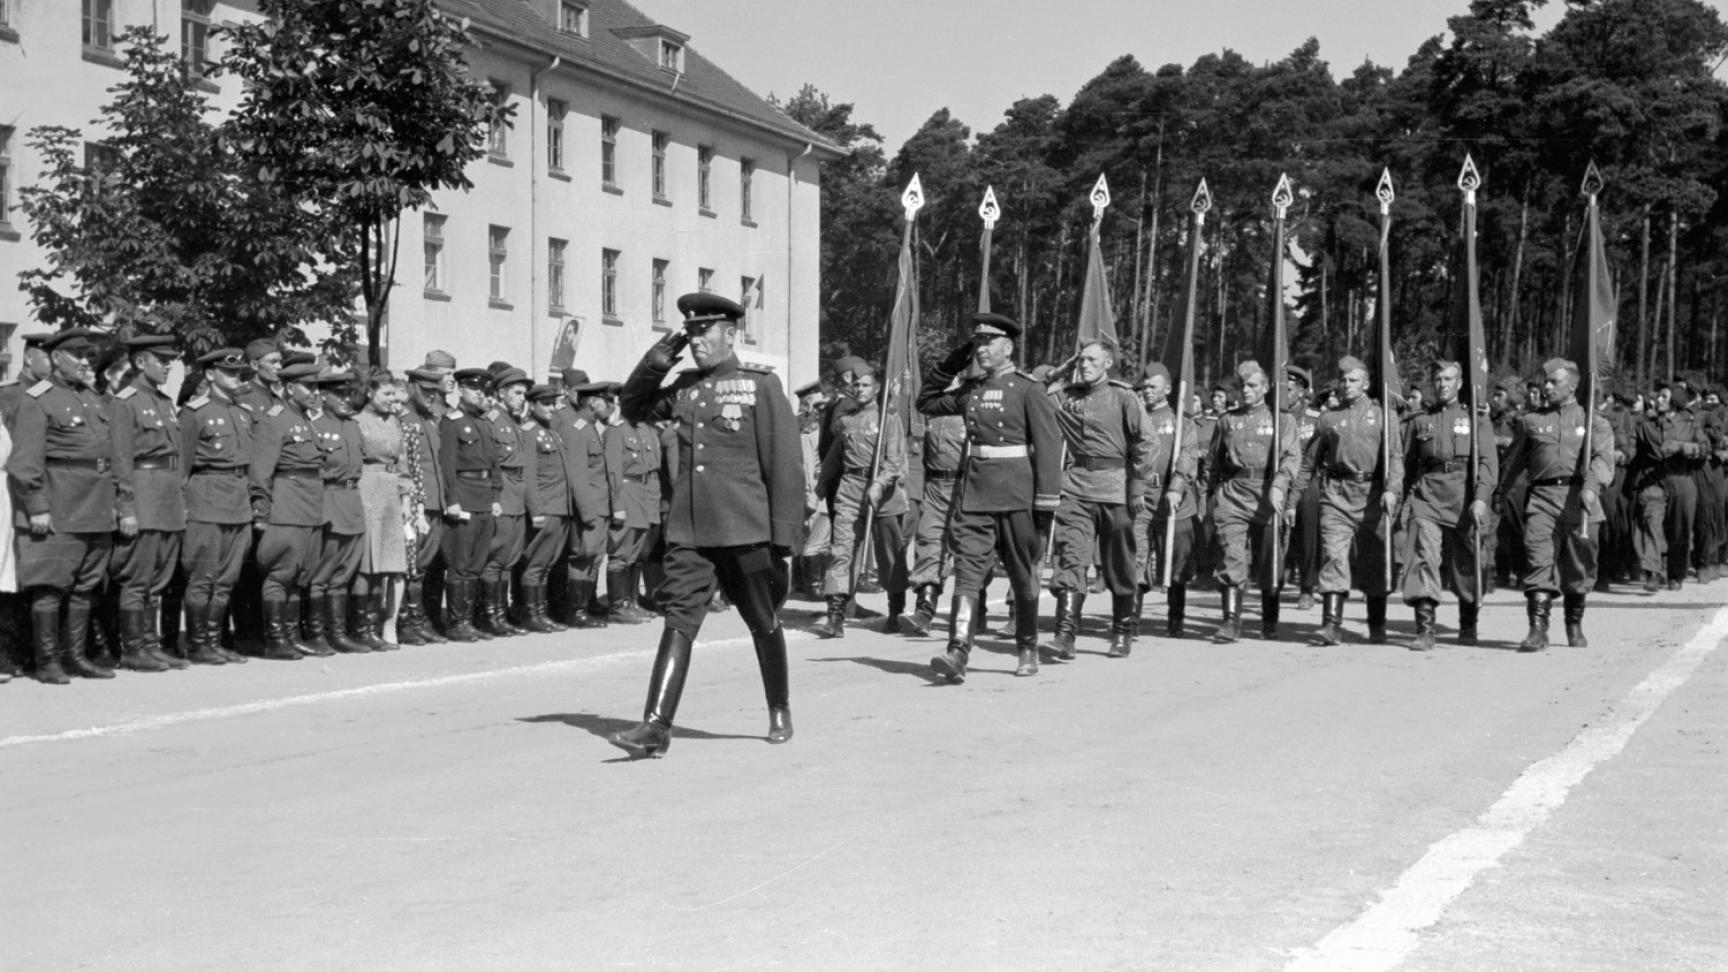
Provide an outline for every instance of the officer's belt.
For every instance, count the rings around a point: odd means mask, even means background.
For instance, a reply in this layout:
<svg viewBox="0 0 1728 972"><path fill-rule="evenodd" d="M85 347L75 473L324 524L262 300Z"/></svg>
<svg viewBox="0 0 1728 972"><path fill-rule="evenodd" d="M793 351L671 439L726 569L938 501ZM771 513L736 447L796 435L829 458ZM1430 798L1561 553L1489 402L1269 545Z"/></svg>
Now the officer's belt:
<svg viewBox="0 0 1728 972"><path fill-rule="evenodd" d="M164 457L142 458L135 460L133 468L143 470L178 470L180 463L178 455L171 455Z"/></svg>
<svg viewBox="0 0 1728 972"><path fill-rule="evenodd" d="M1332 466L1324 471L1326 478L1333 481L1347 482L1360 484L1369 482L1373 477L1373 472L1355 471Z"/></svg>
<svg viewBox="0 0 1728 972"><path fill-rule="evenodd" d="M1423 461L1422 470L1425 473L1435 472L1448 473L1467 470L1468 460L1455 458L1448 460L1427 459Z"/></svg>
<svg viewBox="0 0 1728 972"><path fill-rule="evenodd" d="M1071 460L1071 465L1090 470L1096 470L1119 469L1124 468L1125 456L1106 457L1083 455L1072 455Z"/></svg>
<svg viewBox="0 0 1728 972"><path fill-rule="evenodd" d="M487 481L491 479L491 470L458 470L455 474L457 478L470 480Z"/></svg>
<svg viewBox="0 0 1728 972"><path fill-rule="evenodd" d="M959 474L959 470L938 470L927 468L924 471L925 478L929 480L952 480L958 478Z"/></svg>
<svg viewBox="0 0 1728 972"><path fill-rule="evenodd" d="M192 475L221 475L239 478L245 477L249 470L245 467L225 467L203 466L192 469Z"/></svg>
<svg viewBox="0 0 1728 972"><path fill-rule="evenodd" d="M843 474L863 477L870 475L870 469L867 467L851 466L845 466L843 469Z"/></svg>
<svg viewBox="0 0 1728 972"><path fill-rule="evenodd" d="M45 460L47 466L54 467L90 470L100 473L109 471L113 466L110 459L84 459L56 458L50 457Z"/></svg>
<svg viewBox="0 0 1728 972"><path fill-rule="evenodd" d="M624 482L641 484L646 483L647 479L646 474L621 474L620 479Z"/></svg>
<svg viewBox="0 0 1728 972"><path fill-rule="evenodd" d="M1153 475L1145 477L1144 481L1146 486L1149 490L1157 490L1163 485L1163 475Z"/></svg>
<svg viewBox="0 0 1728 972"><path fill-rule="evenodd" d="M981 459L999 459L1022 458L1028 457L1029 451L1027 444L1011 445L993 445L975 444L971 446L972 456Z"/></svg>
<svg viewBox="0 0 1728 972"><path fill-rule="evenodd" d="M308 468L300 468L278 469L274 474L274 478L315 479L321 477L321 470L315 466Z"/></svg>
<svg viewBox="0 0 1728 972"><path fill-rule="evenodd" d="M348 478L350 479L330 480L326 480L324 484L326 489L338 489L347 490L357 488L359 482L358 478Z"/></svg>
<svg viewBox="0 0 1728 972"><path fill-rule="evenodd" d="M1569 486L1575 486L1582 485L1582 477L1574 476L1556 477L1534 480L1529 484L1533 487L1554 486L1562 485Z"/></svg>
<svg viewBox="0 0 1728 972"><path fill-rule="evenodd" d="M1237 467L1231 474L1229 478L1233 480L1239 480L1263 478L1268 467L1263 466L1261 467Z"/></svg>
<svg viewBox="0 0 1728 972"><path fill-rule="evenodd" d="M382 467L382 472L394 474L398 471L397 463L392 461L388 462L383 460L371 459L363 459L363 465L368 466Z"/></svg>

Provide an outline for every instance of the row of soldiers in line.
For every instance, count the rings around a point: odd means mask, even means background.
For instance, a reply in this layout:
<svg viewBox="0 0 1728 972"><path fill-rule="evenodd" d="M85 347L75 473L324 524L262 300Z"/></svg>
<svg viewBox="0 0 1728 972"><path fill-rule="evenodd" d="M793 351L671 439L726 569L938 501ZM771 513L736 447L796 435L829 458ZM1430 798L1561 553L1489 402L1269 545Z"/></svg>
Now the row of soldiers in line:
<svg viewBox="0 0 1728 972"><path fill-rule="evenodd" d="M355 416L368 391L395 380L377 372L367 379L265 341L202 355L178 405L165 391L179 350L170 336L140 335L104 353L105 335L78 329L26 336L24 379L0 387L0 410L15 447L5 469L15 506L17 585L27 612L32 675L45 683L113 676L113 666L145 672L246 661L240 647L270 660L388 649L384 578L405 574L394 633L401 644L458 641L649 620L637 599L662 510L662 427L625 421L615 413L620 386L567 369L561 387L537 383L506 363L462 370L442 351L407 373L406 398L391 417L392 437L362 434ZM117 638L103 624L105 604L116 609ZM603 562L610 598L603 604L597 590ZM0 681L20 670L6 651Z"/></svg>
<svg viewBox="0 0 1728 972"><path fill-rule="evenodd" d="M1545 363L1538 404L1512 409L1502 389L1495 412L1471 416L1459 398L1463 372L1458 362L1434 362L1427 404L1399 403L1389 451L1382 443L1386 414L1370 394L1368 368L1353 356L1339 360L1332 408L1312 408L1310 375L1294 366L1285 372L1288 414L1275 423L1266 401L1272 377L1252 361L1237 369L1240 405L1176 419L1168 370L1155 363L1133 388L1108 377L1115 360L1108 344L1090 343L1051 381L1015 369L1010 358L1019 325L1001 315L979 314L973 339L927 373L917 403L926 420L920 433L882 438L875 369L857 358L837 363L842 399L806 413L812 498L826 502L827 529L814 522L803 574L820 577L828 610L818 634L842 637L866 533L888 598L887 630L929 633L950 567L954 578L948 650L932 664L952 681L963 679L983 583L998 568L1009 575L1019 675L1038 671L1037 584L1046 549L1056 603L1055 638L1044 655L1070 659L1094 564L1111 598L1109 655L1129 655L1147 590L1167 591L1166 634L1179 638L1186 630L1186 590L1207 570L1223 595L1222 641L1240 637L1244 589L1258 586L1263 637L1277 638L1287 563L1301 578L1303 608L1315 592L1323 602L1319 644L1339 644L1348 594L1364 593L1370 642L1385 642L1387 599L1396 589L1415 614L1414 651L1436 644L1438 604L1448 589L1459 598L1459 643L1475 644L1482 591L1493 582L1496 536L1502 538L1526 598L1529 627L1520 650L1545 649L1553 599L1561 599L1568 643L1582 645L1586 596L1599 587L1598 545L1635 549L1647 586L1684 577L1696 483L1717 477L1728 454L1728 413L1690 413L1686 388L1660 388L1651 416L1636 419L1617 403L1594 414L1577 401L1578 367L1560 358ZM1702 580L1714 579L1724 550L1713 533L1700 566Z"/></svg>

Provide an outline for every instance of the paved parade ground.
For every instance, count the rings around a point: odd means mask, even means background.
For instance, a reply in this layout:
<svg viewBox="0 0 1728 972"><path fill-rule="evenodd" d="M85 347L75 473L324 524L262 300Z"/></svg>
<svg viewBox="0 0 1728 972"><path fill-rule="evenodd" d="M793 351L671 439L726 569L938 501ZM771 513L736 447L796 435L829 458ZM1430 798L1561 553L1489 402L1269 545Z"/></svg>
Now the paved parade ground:
<svg viewBox="0 0 1728 972"><path fill-rule="evenodd" d="M1717 970L1728 968L1728 674L1726 582L1671 593L1594 596L1587 625L1593 646L1521 656L1522 603L1505 590L1491 598L1481 628L1494 643L1422 654L1362 644L1361 601L1348 605L1351 641L1332 649L1246 639L1232 646L1143 636L1129 660L1105 659L1102 620L1089 618L1079 660L1016 680L1011 641L983 639L964 686L933 685L926 664L941 642L852 629L838 642L791 634L794 741L771 748L750 640L734 612L712 618L698 647L673 746L665 759L625 763L603 737L638 720L658 625L146 676L54 688L19 680L0 688L1 966L7 969L1100 969ZM1192 627L1212 631L1217 595L1195 595ZM1321 619L1286 607L1286 631L1305 636ZM808 628L816 605L794 603L785 614L792 629ZM1408 610L1393 606L1395 637L1409 634ZM1442 607L1443 640L1456 615Z"/></svg>

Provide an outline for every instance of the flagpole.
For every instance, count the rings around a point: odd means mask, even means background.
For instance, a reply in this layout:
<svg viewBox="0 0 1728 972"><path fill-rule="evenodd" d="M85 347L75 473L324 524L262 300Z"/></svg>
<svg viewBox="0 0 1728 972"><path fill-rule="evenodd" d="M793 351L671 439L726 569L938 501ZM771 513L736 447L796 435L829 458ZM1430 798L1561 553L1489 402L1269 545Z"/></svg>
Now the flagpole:
<svg viewBox="0 0 1728 972"><path fill-rule="evenodd" d="M1468 153L1456 183L1463 194L1462 217L1465 252L1466 320L1466 353L1469 360L1459 362L1460 370L1470 369L1465 386L1470 443L1467 500L1473 507L1481 491L1479 472L1482 445L1478 433L1479 407L1483 405L1483 387L1486 382L1486 364L1485 349L1478 347L1480 316L1475 244L1476 228L1476 194L1482 179ZM1482 523L1476 523L1471 532L1474 591L1479 604L1482 596Z"/></svg>
<svg viewBox="0 0 1728 972"><path fill-rule="evenodd" d="M1379 264L1379 333L1376 343L1377 368L1379 372L1379 393L1382 416L1381 443L1381 471L1383 492L1391 476L1393 420L1392 396L1391 293L1389 262L1390 214L1395 194L1388 167L1383 170L1376 192L1381 214ZM1383 568L1388 590L1392 586L1394 561L1392 547L1394 509L1383 510L1382 528L1385 532L1383 547Z"/></svg>
<svg viewBox="0 0 1728 972"><path fill-rule="evenodd" d="M1273 433L1270 461L1267 468L1265 489L1276 475L1282 446L1283 415L1283 373L1287 354L1282 293L1287 209L1295 200L1287 174L1282 174L1272 196L1275 213L1273 262L1271 278L1271 351L1268 378ZM1272 594L1280 594L1283 584L1283 510L1273 510L1271 526L1271 559L1267 567L1272 584Z"/></svg>
<svg viewBox="0 0 1728 972"><path fill-rule="evenodd" d="M1583 371L1579 383L1584 420L1583 448L1579 457L1581 490L1588 487L1593 449L1598 361L1595 307L1595 298L1600 287L1598 257L1601 251L1598 196L1605 183L1593 158L1589 163L1581 184L1581 193L1586 197L1589 251L1586 255L1586 286L1583 298L1579 305L1583 310L1581 322L1576 315L1572 326L1584 329L1585 360L1577 363ZM1588 540L1590 535L1589 513L1580 506L1579 538Z"/></svg>
<svg viewBox="0 0 1728 972"><path fill-rule="evenodd" d="M990 290L991 241L995 224L999 221L1001 210L992 187L988 187L977 212L984 224L982 235L980 285L978 300L978 313L989 313L992 309ZM962 442L962 448L945 518L938 558L938 577L946 576L950 545L949 538L955 512L961 506L964 485L971 455L971 436L966 436Z"/></svg>
<svg viewBox="0 0 1728 972"><path fill-rule="evenodd" d="M1202 177L1191 203L1192 221L1190 233L1188 271L1182 338L1179 347L1180 363L1172 381L1175 392L1174 410L1175 424L1169 463L1164 480L1164 490L1168 491L1176 470L1183 442L1183 433L1189 399L1193 391L1193 356L1192 347L1195 324L1197 287L1205 219L1212 202L1206 182ZM1161 568L1160 586L1168 592L1173 578L1172 561L1176 530L1176 507L1172 506L1167 516Z"/></svg>

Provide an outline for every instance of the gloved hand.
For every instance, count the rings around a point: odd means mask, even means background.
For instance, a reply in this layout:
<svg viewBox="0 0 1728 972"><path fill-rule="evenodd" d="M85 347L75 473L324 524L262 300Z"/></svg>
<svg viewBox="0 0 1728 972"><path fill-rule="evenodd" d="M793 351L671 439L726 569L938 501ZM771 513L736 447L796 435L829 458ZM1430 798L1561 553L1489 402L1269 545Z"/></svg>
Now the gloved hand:
<svg viewBox="0 0 1728 972"><path fill-rule="evenodd" d="M654 370L669 371L675 363L683 350L689 344L689 337L684 331L678 330L664 336L649 349L645 359Z"/></svg>
<svg viewBox="0 0 1728 972"><path fill-rule="evenodd" d="M951 350L940 366L943 371L950 375L955 375L964 370L972 362L974 345L969 341Z"/></svg>

